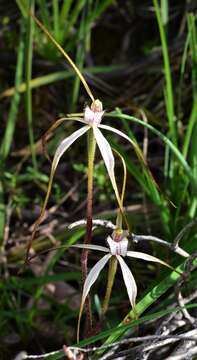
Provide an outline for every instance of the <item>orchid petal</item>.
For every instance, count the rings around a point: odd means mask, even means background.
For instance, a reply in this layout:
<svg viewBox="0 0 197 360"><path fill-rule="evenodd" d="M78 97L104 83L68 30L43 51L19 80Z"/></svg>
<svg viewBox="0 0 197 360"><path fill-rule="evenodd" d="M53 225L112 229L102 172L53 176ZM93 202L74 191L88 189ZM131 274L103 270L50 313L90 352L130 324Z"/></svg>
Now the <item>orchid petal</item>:
<svg viewBox="0 0 197 360"><path fill-rule="evenodd" d="M114 167L115 163L114 162L114 158L110 144L108 142L101 132L97 127L93 127L94 135L102 156L109 175L118 203L121 210L123 212L121 199L120 198L119 193L116 182L114 171Z"/></svg>
<svg viewBox="0 0 197 360"><path fill-rule="evenodd" d="M54 173L56 169L58 164L61 157L65 152L72 144L74 142L87 131L90 127L88 126L84 126L73 133L62 141L56 150L52 164L52 168L51 171L52 175Z"/></svg>
<svg viewBox="0 0 197 360"><path fill-rule="evenodd" d="M86 125L73 133L62 141L58 147L55 153L52 164L51 169L48 186L47 191L41 211L41 212L38 219L36 220L32 234L31 240L28 246L27 253L27 257L33 239L37 230L37 229L43 218L48 201L50 194L52 186L54 175L58 164L61 157L72 144L75 141L86 132L88 131L90 127Z"/></svg>
<svg viewBox="0 0 197 360"><path fill-rule="evenodd" d="M129 298L131 305L134 311L135 311L135 302L137 294L137 288L135 280L129 268L121 256L117 255L117 259L119 262L122 271L123 277Z"/></svg>
<svg viewBox="0 0 197 360"><path fill-rule="evenodd" d="M78 322L77 331L77 341L79 341L79 335L81 318L84 305L86 298L89 292L92 285L94 284L98 277L101 271L104 267L111 256L111 254L106 254L102 259L98 261L95 265L90 271L86 279L84 284L81 302L80 306Z"/></svg>
<svg viewBox="0 0 197 360"><path fill-rule="evenodd" d="M63 117L56 120L52 125L45 133L42 138L42 143L44 152L49 161L50 161L50 159L47 152L45 146L46 148L46 143L49 137L54 130L61 125L64 121L68 120L71 121L71 120L74 121L82 122L84 125L85 121L83 119L76 117L76 116L72 118L72 119L67 116L68 117Z"/></svg>
<svg viewBox="0 0 197 360"><path fill-rule="evenodd" d="M71 247L83 248L85 249L96 250L105 252L109 252L109 249L106 247L101 246L97 245L89 244L75 244L70 246Z"/></svg>
<svg viewBox="0 0 197 360"><path fill-rule="evenodd" d="M128 251L127 254L128 257L136 258L141 259L147 261L156 262L168 267L169 268L172 270L174 270L173 267L172 267L165 262L161 260L156 257L152 256L151 255L140 252L130 251Z"/></svg>
<svg viewBox="0 0 197 360"><path fill-rule="evenodd" d="M140 161L149 172L149 176L150 174L151 178L153 178L151 173L150 172L148 168L148 166L141 150L137 143L134 141L129 137L121 131L117 129L107 125L99 125L99 128L104 128L102 129L108 130L117 134L129 141L130 143L133 147Z"/></svg>

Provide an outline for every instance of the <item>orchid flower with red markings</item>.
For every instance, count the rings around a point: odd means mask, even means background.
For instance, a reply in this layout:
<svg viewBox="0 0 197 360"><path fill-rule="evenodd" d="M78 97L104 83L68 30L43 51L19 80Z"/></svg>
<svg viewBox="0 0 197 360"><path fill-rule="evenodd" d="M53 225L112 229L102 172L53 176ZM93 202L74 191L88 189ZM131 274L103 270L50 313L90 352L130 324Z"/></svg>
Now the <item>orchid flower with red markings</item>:
<svg viewBox="0 0 197 360"><path fill-rule="evenodd" d="M145 167L146 166L144 158L142 153L140 149L136 143L125 134L121 131L113 127L106 125L102 125L101 122L104 114L103 107L101 101L98 99L92 102L91 107L86 106L84 112L83 117L75 117L71 116L67 118L60 119L59 125L65 120L71 119L69 120L80 122L86 125L84 126L74 132L69 136L64 139L59 145L56 151L52 162L50 178L49 183L48 192L46 196L45 205L47 203L52 184L53 178L60 159L63 155L76 140L91 129L93 130L93 134L101 154L109 176L113 188L120 208L121 206L120 198L116 182L114 170L115 164L114 156L111 147L109 143L102 133L100 129L108 130L120 136L130 142L134 149L138 157Z"/></svg>
<svg viewBox="0 0 197 360"><path fill-rule="evenodd" d="M54 175L59 162L64 153L70 148L73 143L85 133L89 132L88 155L88 183L89 181L87 200L87 212L89 205L89 212L87 218L93 218L90 210L92 207L91 200L92 202L92 190L95 141L97 144L99 149L108 173L121 213L123 214L123 210L114 172L115 162L111 147L109 143L102 133L101 129L113 132L130 142L135 151L138 158L145 169L149 171L142 152L137 143L121 131L111 126L100 124L105 112L101 100L95 99L84 77L67 53L59 44L45 27L32 13L31 15L38 25L54 44L66 59L82 82L87 93L92 101L91 107L87 106L85 108L84 113L67 115L67 117L57 120L46 133L47 136L49 133L60 125L66 120L81 122L84 126L74 132L61 141L55 153L52 163L47 191L39 217L35 223L31 239L27 248L26 261L28 261L28 256L31 245L38 227L43 219L45 211L48 201L52 186ZM86 228L90 227L89 222Z"/></svg>
<svg viewBox="0 0 197 360"><path fill-rule="evenodd" d="M115 161L111 146L100 130L101 129L110 131L120 136L128 141L133 147L143 166L146 167L146 163L140 148L139 147L136 142L131 139L125 134L121 131L115 128L108 125L102 125L101 122L105 112L103 109L102 102L97 99L92 102L91 107L87 106L85 107L84 114L75 114L76 116L68 115L68 117L62 118L56 121L47 132L46 134L48 134L58 126L62 124L63 121L70 120L80 122L85 125L79 129L75 131L70 135L61 141L55 152L52 163L47 192L45 198L41 211L40 215L37 221L36 221L32 237L33 239L38 226L41 222L44 216L45 211L51 191L54 176L59 162L61 158L64 154L78 138L92 129L94 137L99 149L108 173L112 186L114 190L119 207L123 214L123 208L121 202L114 171L115 165Z"/></svg>
<svg viewBox="0 0 197 360"><path fill-rule="evenodd" d="M92 286L97 279L101 271L107 263L112 257L115 257L120 266L131 306L135 313L135 306L137 294L137 286L134 278L131 271L123 258L128 257L159 263L168 267L173 270L175 270L165 262L151 255L141 252L128 250L128 239L124 235L124 231L122 231L122 235L114 236L119 233L115 230L111 237L108 235L107 240L108 247L98 245L88 244L81 244L71 245L74 247L85 249L100 251L106 253L93 267L90 271L84 283L79 314L77 336L79 342L79 334L81 318L84 305L87 297Z"/></svg>

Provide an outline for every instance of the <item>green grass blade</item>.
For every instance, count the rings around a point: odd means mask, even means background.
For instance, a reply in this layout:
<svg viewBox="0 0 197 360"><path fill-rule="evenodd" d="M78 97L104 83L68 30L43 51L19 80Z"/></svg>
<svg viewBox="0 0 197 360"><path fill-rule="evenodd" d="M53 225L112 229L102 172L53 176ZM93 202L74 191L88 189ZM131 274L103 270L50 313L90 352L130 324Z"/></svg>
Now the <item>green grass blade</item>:
<svg viewBox="0 0 197 360"><path fill-rule="evenodd" d="M190 36L190 46L192 62L192 77L193 95L193 99L195 100L197 96L197 54L197 41L196 22L196 18L194 14L192 13L190 14L189 14L187 19L188 21L188 29Z"/></svg>
<svg viewBox="0 0 197 360"><path fill-rule="evenodd" d="M50 15L48 9L47 3L49 3L45 0L37 0L38 6L39 4L39 9L41 13L41 18L45 26L49 31L53 31L52 30L50 19Z"/></svg>
<svg viewBox="0 0 197 360"><path fill-rule="evenodd" d="M31 78L30 84L30 88L32 89L50 84L54 82L74 77L75 75L74 71L70 70L68 71L60 71L49 74L32 79ZM93 74L104 73L108 73L122 69L122 66L109 66L111 67L105 66L97 66L93 67L88 67L83 69L83 75L89 74L89 73ZM15 88L9 88L1 93L0 95L0 99L4 97L11 96L15 93ZM26 83L20 83L18 90L20 92L25 92L26 90Z"/></svg>
<svg viewBox="0 0 197 360"><path fill-rule="evenodd" d="M162 23L164 27L165 31L166 32L167 32L167 28L169 17L169 7L168 0L161 0L161 13Z"/></svg>
<svg viewBox="0 0 197 360"><path fill-rule="evenodd" d="M1 176L3 177L5 161L9 154L13 138L18 110L20 100L19 87L22 80L23 67L24 53L24 25L22 22L21 27L20 40L19 42L17 60L15 78L15 91L13 95L7 121L7 125L6 127L4 136L1 144L0 151L0 162ZM4 230L6 218L6 207L4 201L4 188L3 179L0 179L0 245L1 247L4 236Z"/></svg>
<svg viewBox="0 0 197 360"><path fill-rule="evenodd" d="M32 116L32 96L30 84L31 79L32 75L32 65L33 43L33 38L34 22L31 16L28 16L26 20L27 22L27 26L26 47L26 95L25 99L26 105L27 121L30 145L32 158L32 162L35 169L37 168L36 154L35 150L34 141L33 127ZM33 13L34 5L34 0L29 0L29 8Z"/></svg>
<svg viewBox="0 0 197 360"><path fill-rule="evenodd" d="M194 101L192 109L188 122L188 124L186 132L184 141L183 148L182 153L183 151L183 156L186 160L188 152L190 144L191 138L193 131L194 125L196 124L197 120L197 97ZM195 140L196 142L196 139Z"/></svg>
<svg viewBox="0 0 197 360"><path fill-rule="evenodd" d="M2 180L0 178L0 250L4 250L2 249L3 247L4 233L6 217L6 209L4 195L4 188Z"/></svg>
<svg viewBox="0 0 197 360"><path fill-rule="evenodd" d="M171 140L169 139L158 130L156 129L151 125L147 123L142 120L136 118L125 114L121 114L116 112L112 112L112 113L106 115L106 116L115 118L126 119L130 121L132 121L142 125L143 126L148 128L151 132L155 133L158 137L162 139L163 143L167 145L175 156L179 162L179 163L183 168L188 177L189 178L194 189L197 190L197 182L192 172L192 169L184 158L182 154L177 147L173 144Z"/></svg>
<svg viewBox="0 0 197 360"><path fill-rule="evenodd" d="M60 23L59 18L59 1L57 0L53 0L53 20L54 34L55 38L59 41L60 37L59 28Z"/></svg>
<svg viewBox="0 0 197 360"><path fill-rule="evenodd" d="M146 310L153 304L174 285L181 275L179 273L183 272L185 267L185 262L184 262L176 268L177 272L173 272L164 279L158 284L141 299L136 306L136 311L140 316ZM112 343L125 333L126 329L121 329L123 330L118 333L113 334L106 340L105 344L109 344ZM119 326L123 325L124 324L126 319L130 318L130 319L134 318L134 314L131 310L123 321ZM197 266L197 258L193 263L194 268L196 268Z"/></svg>
<svg viewBox="0 0 197 360"><path fill-rule="evenodd" d="M22 80L23 67L24 55L24 27L22 23L21 27L20 42L19 41L17 60L15 78L15 87L13 92L13 96L8 116L6 129L5 132L0 149L0 159L1 163L5 161L9 153L13 139L14 129L15 131L16 120L20 98L19 90L20 84Z"/></svg>
<svg viewBox="0 0 197 360"><path fill-rule="evenodd" d="M134 327L136 327L145 322L158 319L174 312L177 312L183 309L182 307L172 307L165 310L156 312L156 313L144 316L137 320L132 321L132 323L125 325L101 332L101 333L93 337L91 337L86 340L81 341L77 344L76 345L72 345L72 347L81 348L94 343L105 338L114 332L115 333L118 339L120 337L122 332L125 332L129 330ZM44 357L48 360L57 360L61 359L64 354L63 350L58 350L60 351L54 351L54 354L49 355ZM106 351L106 349L102 349L93 354L91 358L92 359L98 359L101 354ZM192 303L194 304L188 304L183 307L186 309L194 309L197 307L197 303ZM107 343L103 344L107 346Z"/></svg>
<svg viewBox="0 0 197 360"><path fill-rule="evenodd" d="M96 19L102 15L102 14L107 8L109 6L113 3L114 3L114 0L98 0L96 4L93 11L90 12L89 20L89 24L92 24Z"/></svg>
<svg viewBox="0 0 197 360"><path fill-rule="evenodd" d="M83 73L83 67L85 56L85 40L84 31L85 15L85 11L83 11L82 14L79 31L78 38L77 42L78 42L77 52L75 62L80 71ZM75 76L75 78L72 91L71 106L71 112L73 112L75 108L75 106L77 102L80 88L80 80L78 76Z"/></svg>
<svg viewBox="0 0 197 360"><path fill-rule="evenodd" d="M70 9L70 8L72 4L72 0L64 0L64 2L61 9L60 16L60 20L62 25L64 26L65 23L67 19Z"/></svg>
<svg viewBox="0 0 197 360"><path fill-rule="evenodd" d="M157 19L159 30L161 41L163 57L164 65L164 69L166 84L166 103L168 119L170 133L172 141L176 146L177 143L177 132L175 120L174 104L173 93L173 88L172 84L171 71L169 57L167 43L166 36L162 20L161 14L158 3L158 0L153 0L153 2Z"/></svg>
<svg viewBox="0 0 197 360"><path fill-rule="evenodd" d="M183 154L185 158L187 157L191 140L193 129L197 121L197 65L196 67L197 61L197 38L195 22L195 17L193 14L189 14L188 17L188 24L189 40L191 53L192 65L192 76L193 98L193 105L190 117L189 118L183 146Z"/></svg>
<svg viewBox="0 0 197 360"><path fill-rule="evenodd" d="M187 57L188 50L190 38L190 34L188 32L184 47L181 63L180 70L180 78L178 86L177 104L177 117L180 122L181 114L181 102L183 90L182 88L183 86L183 81L185 72Z"/></svg>
<svg viewBox="0 0 197 360"><path fill-rule="evenodd" d="M73 9L71 13L70 11L70 15L68 19L69 20L67 26L66 30L66 34L65 39L68 36L71 29L74 25L82 9L85 5L86 4L86 0L77 0L77 1L74 8Z"/></svg>

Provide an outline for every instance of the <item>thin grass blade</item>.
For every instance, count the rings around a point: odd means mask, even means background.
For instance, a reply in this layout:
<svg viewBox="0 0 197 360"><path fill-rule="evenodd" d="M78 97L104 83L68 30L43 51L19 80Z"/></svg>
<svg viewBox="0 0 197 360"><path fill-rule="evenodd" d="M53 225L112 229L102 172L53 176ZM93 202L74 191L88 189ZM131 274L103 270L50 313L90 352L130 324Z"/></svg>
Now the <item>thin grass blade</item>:
<svg viewBox="0 0 197 360"><path fill-rule="evenodd" d="M146 159L145 159L141 150L137 143L134 141L121 131L108 125L101 125L103 124L99 125L99 128L103 128L104 129L115 133L122 137L128 141L129 141L132 146L133 147L136 154L139 160L146 172L148 172L149 175L151 179L155 184L158 188L158 186L155 181L150 170L149 169Z"/></svg>
<svg viewBox="0 0 197 360"><path fill-rule="evenodd" d="M158 0L153 0L154 7L157 19L159 30L162 48L164 67L165 76L166 84L166 106L168 118L169 127L172 141L176 146L177 144L177 131L175 118L174 103L173 89L170 64L168 49L166 36L165 31L165 27L163 23L162 24L162 19L161 12L159 7Z"/></svg>
<svg viewBox="0 0 197 360"><path fill-rule="evenodd" d="M197 181L193 175L192 170L188 163L184 158L182 154L177 147L173 144L171 140L169 139L163 134L158 130L151 125L143 121L132 116L127 115L122 113L122 114L115 112L113 112L107 115L111 117L116 117L122 119L126 119L142 125L142 126L146 127L160 138L161 138L163 142L167 145L176 157L181 165L185 171L185 172L190 180L194 190L197 190ZM100 127L102 127L106 128L106 125L100 125Z"/></svg>

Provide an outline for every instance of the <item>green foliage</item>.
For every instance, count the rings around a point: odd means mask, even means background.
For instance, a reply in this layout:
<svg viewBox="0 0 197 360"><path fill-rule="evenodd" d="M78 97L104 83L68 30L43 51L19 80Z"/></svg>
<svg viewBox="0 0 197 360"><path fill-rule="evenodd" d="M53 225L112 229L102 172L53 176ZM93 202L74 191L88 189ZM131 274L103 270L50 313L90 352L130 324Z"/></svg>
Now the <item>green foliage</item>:
<svg viewBox="0 0 197 360"><path fill-rule="evenodd" d="M3 110L5 120L5 129L1 129L0 160L0 246L2 262L0 288L2 310L0 316L0 329L2 336L6 336L13 331L17 332L25 343L29 331L37 331L37 318L54 318L63 332L68 343L75 343L72 331L76 329L78 311L69 308L66 303L60 304L45 293L46 287L62 281L73 285L79 296L81 289L80 257L78 253L71 250L59 249L44 253L40 260L48 259L41 275L35 275L33 265L31 270L23 267L26 250L26 240L32 232L27 230L37 216L36 207L41 206L42 199L47 190L49 169L50 165L45 160L42 152L34 140L38 138L37 128L38 124L43 134L52 120L64 112L83 110L80 104L85 101L80 86L80 80L70 68L62 69L63 60L59 52L28 14L28 9L34 12L62 47L68 51L81 72L94 83L94 76L103 75L99 92L104 93L102 86L108 81L108 77L121 72L125 65L114 65L113 58L108 66L96 62L92 64L89 60L98 45L94 43L94 32L102 16L106 14L112 16L109 6L113 5L113 11L118 5L112 0L90 1L84 0L54 0L49 2L45 0L16 0L20 16L16 23L20 29L19 33L13 34L2 30L9 48L15 44L16 60L14 79L6 87L0 95L2 101L6 104ZM162 66L149 65L149 72L160 72L162 84L161 89L148 104L150 92L142 93L128 105L124 97L130 90L126 89L124 94L119 93L119 77L117 96L113 91L117 85L106 87L111 96L105 95L106 108L115 110L106 112L103 123L109 121L115 128L122 129L137 146L142 149L141 138L147 136L149 143L158 141L159 147L158 154L161 158L158 167L163 179L154 180L148 168L139 162L125 142L111 135L109 141L113 148L118 151L125 161L129 175L126 189L125 204L129 206L141 203L141 210L137 214L132 210L128 213L129 221L135 229L139 229L145 233L149 231L145 226L145 212L148 217L147 222L154 235L160 235L170 242L184 226L196 217L197 211L197 50L196 15L192 12L186 14L186 24L184 47L176 62L176 73L170 46L171 36L170 11L172 2L153 0L155 15L154 24L157 28L157 34L143 43L143 56L149 56L157 46L161 50ZM76 212L79 219L84 217L84 208L85 196L81 189L85 189L85 180L87 173L86 148L82 142L69 152L65 166L59 170L57 179L53 185L53 195L51 202L59 205L57 225L51 237L50 222L53 217L53 212L49 212L48 224L43 226L39 235L33 243L33 251L40 252L61 245L69 246L85 236L85 229L68 232L65 228L65 224L74 221ZM180 276L177 272L161 271L156 274L155 267L146 267L133 264L136 281L148 284L148 290L140 286L137 313L144 316L125 325L123 318L124 314L119 308L119 299L125 300L125 294L114 291L110 302L113 306L107 315L107 325L96 335L82 341L77 345L82 346L93 344L98 341L102 344L109 344L119 339L132 327L140 326L146 321L161 317L169 313L178 311L177 307L164 308L173 304L173 288ZM104 211L107 218L113 217L114 196L102 161L96 162L94 169L94 184L97 191L94 196L95 208L94 213L95 217ZM151 248L155 255L161 255L179 271L183 271L185 264L177 254L171 256L156 245ZM72 178L74 172L79 185L74 184L79 205L75 201L62 204L63 193L62 186L63 180L68 193L73 186ZM50 140L50 156L60 140L72 133L73 127L70 122ZM181 246L191 254L195 249L196 235L192 229L183 237ZM193 263L193 269L184 292L196 287L196 259ZM97 309L98 317L102 301L99 285L95 290L97 300L93 307ZM116 172L119 188L122 182L122 164L117 160ZM96 229L95 238L103 244L106 234ZM34 60L45 65L41 70L34 69ZM2 22L5 27L10 25L10 17L4 16ZM47 359L59 359L64 355L61 351ZM64 272L62 264L72 264L71 270ZM148 151L147 161L152 170L151 156ZM25 150L22 156L16 152L24 145ZM43 301L49 306L44 309L38 306ZM27 210L32 213L30 220L25 214ZM39 124L41 118L46 118L46 124ZM126 318L132 318L134 314L130 311ZM24 132L21 145L19 133ZM186 308L196 307L196 304L189 304ZM98 359L101 353L95 353L94 358ZM111 51L103 47L103 53ZM144 100L143 110L139 104ZM95 258L89 257L90 264ZM102 279L108 279L105 273ZM29 308L28 301L32 304Z"/></svg>

